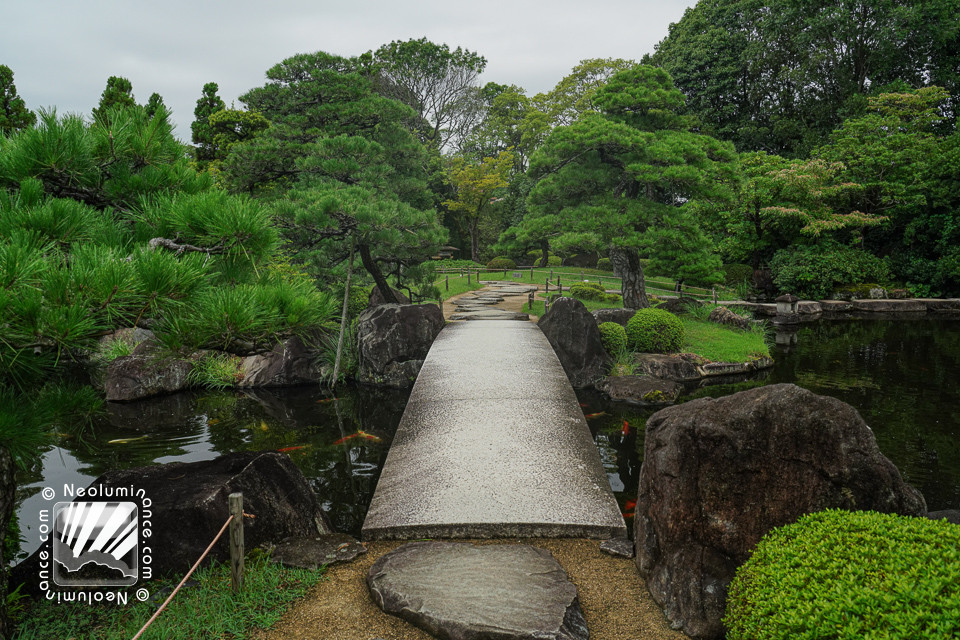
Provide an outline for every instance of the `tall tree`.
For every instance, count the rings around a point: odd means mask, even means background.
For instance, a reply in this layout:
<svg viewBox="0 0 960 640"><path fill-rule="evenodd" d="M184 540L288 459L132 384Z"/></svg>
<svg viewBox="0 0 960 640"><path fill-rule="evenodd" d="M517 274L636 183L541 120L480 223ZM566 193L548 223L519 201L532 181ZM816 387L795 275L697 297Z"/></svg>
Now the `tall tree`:
<svg viewBox="0 0 960 640"><path fill-rule="evenodd" d="M268 83L241 96L241 101L270 121L271 127L251 140L235 144L223 165L225 179L234 189L279 197L278 207L289 238L305 251L316 249L319 244L343 243L351 237L365 266L388 301L394 299L380 266L426 258L446 237L434 210L429 208L433 198L426 186L427 153L406 126L413 116L409 106L375 94L362 61L319 52L294 56L267 71Z"/></svg>
<svg viewBox="0 0 960 640"><path fill-rule="evenodd" d="M107 81L106 87L102 93L98 106L93 109L93 115L96 120L104 119L110 109L132 107L136 106L136 102L132 94L132 83L127 79L122 77L110 76Z"/></svg>
<svg viewBox="0 0 960 640"><path fill-rule="evenodd" d="M509 185L509 176L514 160L511 151L502 151L495 157L487 157L478 162L473 162L461 156L455 157L450 161L449 178L456 191L455 198L444 203L450 211L455 213L466 228L471 241L471 260L479 261L479 244L481 220L490 207L495 194Z"/></svg>
<svg viewBox="0 0 960 640"><path fill-rule="evenodd" d="M617 58L595 58L583 60L549 92L536 95L533 99L534 106L547 117L550 126L570 125L585 113L598 111L592 97L613 75L636 65L636 61Z"/></svg>
<svg viewBox="0 0 960 640"><path fill-rule="evenodd" d="M373 55L378 73L376 88L383 95L400 101L411 107L416 115L414 126L421 140L439 150L459 149L463 141L479 120L481 107L476 79L486 66L486 59L477 53L458 47L452 51L447 44L438 45L424 38L416 40L394 41L379 48Z"/></svg>
<svg viewBox="0 0 960 640"><path fill-rule="evenodd" d="M720 264L711 245L692 213L696 201L728 202L733 196L725 185L731 179L735 155L731 144L691 131L691 120L678 114L684 99L664 70L646 66L639 66L615 74L592 98L600 113L587 113L571 125L556 127L531 160L530 175L539 180L529 196L529 218L547 221L547 230L557 234L554 245L597 250L607 248L616 273L621 277L624 306L635 309L647 306L639 249L669 264L681 249L686 261L698 261L697 273L712 277ZM672 230L669 245L657 244Z"/></svg>
<svg viewBox="0 0 960 640"><path fill-rule="evenodd" d="M804 156L824 141L841 120L860 106L859 97L894 82L903 82L915 87L928 83L934 73L956 79L956 59L948 54L949 43L956 41L960 27L955 19L942 19L960 9L956 0L921 0L909 3L881 0L702 0L670 28L670 33L644 61L667 69L688 99L688 108L699 117L707 131L734 142L742 150L760 150L792 157Z"/></svg>
<svg viewBox="0 0 960 640"><path fill-rule="evenodd" d="M211 115L225 109L226 105L217 94L218 84L214 82L209 82L202 87L202 96L197 100L194 112L195 120L191 123L192 141L195 146L195 157L198 163L207 163L218 158L217 150L209 121Z"/></svg>
<svg viewBox="0 0 960 640"><path fill-rule="evenodd" d="M151 94L145 107L147 116L151 118L158 113L161 109L166 110L167 108L163 101L162 96L158 93L155 92Z"/></svg>
<svg viewBox="0 0 960 640"><path fill-rule="evenodd" d="M14 75L12 70L7 65L0 65L0 135L6 135L34 125L37 116L26 108L24 101L18 94L13 79Z"/></svg>

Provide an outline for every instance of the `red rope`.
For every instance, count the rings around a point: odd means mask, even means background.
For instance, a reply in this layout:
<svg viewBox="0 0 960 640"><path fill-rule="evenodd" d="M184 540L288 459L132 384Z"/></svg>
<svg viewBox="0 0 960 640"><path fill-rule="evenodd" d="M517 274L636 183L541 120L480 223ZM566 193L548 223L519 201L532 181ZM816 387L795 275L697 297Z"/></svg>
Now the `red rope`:
<svg viewBox="0 0 960 640"><path fill-rule="evenodd" d="M232 520L234 516L230 515L216 536L203 553L194 564L176 587L152 616L143 626L138 633L134 636L132 640L137 640L165 608L196 569L225 531Z"/></svg>

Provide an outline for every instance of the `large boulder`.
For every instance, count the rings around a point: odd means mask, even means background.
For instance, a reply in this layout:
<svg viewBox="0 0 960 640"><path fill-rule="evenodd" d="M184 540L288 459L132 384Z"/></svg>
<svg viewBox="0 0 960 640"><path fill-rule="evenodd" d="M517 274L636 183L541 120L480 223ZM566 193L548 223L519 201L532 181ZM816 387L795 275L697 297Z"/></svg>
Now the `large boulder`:
<svg viewBox="0 0 960 640"><path fill-rule="evenodd" d="M378 287L374 286L369 293L367 309L385 304L387 304L382 293ZM397 299L399 304L410 304L409 298L399 290L391 288L392 293Z"/></svg>
<svg viewBox="0 0 960 640"><path fill-rule="evenodd" d="M590 387L605 376L611 360L603 347L597 323L593 316L580 301L574 298L560 297L552 303L548 312L538 321L538 325L545 335L556 353L573 387L578 388Z"/></svg>
<svg viewBox="0 0 960 640"><path fill-rule="evenodd" d="M321 370L317 365L316 355L310 351L299 337L294 336L276 344L270 352L244 357L241 367L244 376L238 386L242 387L286 386L319 382L322 378Z"/></svg>
<svg viewBox="0 0 960 640"><path fill-rule="evenodd" d="M636 312L634 309L616 308L599 309L592 312L598 326L605 322L613 322L625 327Z"/></svg>
<svg viewBox="0 0 960 640"><path fill-rule="evenodd" d="M131 355L118 357L107 366L104 382L106 400L120 402L132 401L157 395L173 393L186 388L189 384L189 375L194 365L194 357L158 356L152 353L135 353Z"/></svg>
<svg viewBox="0 0 960 640"><path fill-rule="evenodd" d="M97 496L123 495L117 490L142 492L142 496L151 502L142 504L141 520L144 530L149 520L151 536L145 543L153 549L151 569L154 575L170 573L184 574L201 555L228 517L228 495L237 491L243 494L245 548L278 543L290 537L305 537L331 533L329 522L307 480L285 454L268 451L232 453L209 461L189 463L173 463L106 472L91 483ZM30 592L38 588L40 554L47 550L44 545L12 571L15 583L24 582ZM229 539L226 533L212 549L204 563L229 561ZM77 497L81 501L91 498Z"/></svg>
<svg viewBox="0 0 960 640"><path fill-rule="evenodd" d="M721 638L727 588L738 566L747 560L759 539L771 529L796 521L801 515L830 508L865 510L921 516L927 512L922 495L904 482L896 467L880 453L873 434L854 408L836 399L819 396L788 383L754 389L717 399L705 398L659 411L648 420L635 519L636 562L650 591L674 627L695 638Z"/></svg>
<svg viewBox="0 0 960 640"><path fill-rule="evenodd" d="M614 401L623 402L640 406L663 406L673 404L683 390L683 386L676 382L648 376L626 375L628 376L611 376L598 383L596 388Z"/></svg>
<svg viewBox="0 0 960 640"><path fill-rule="evenodd" d="M730 326L744 331L749 330L752 323L750 319L740 315L722 306L718 306L711 311L708 317L709 321Z"/></svg>
<svg viewBox="0 0 960 640"><path fill-rule="evenodd" d="M359 364L357 377L360 382L400 388L411 388L434 340L444 326L444 318L438 305L407 305L383 304L366 310L360 316L358 322Z"/></svg>
<svg viewBox="0 0 960 640"><path fill-rule="evenodd" d="M526 545L494 545L476 546L471 544L427 541L409 543L379 558L368 571L367 583L374 601L386 612L400 617L443 640L482 640L492 638L499 640L586 640L589 635L578 599L577 588L569 580L566 573L548 551Z"/></svg>

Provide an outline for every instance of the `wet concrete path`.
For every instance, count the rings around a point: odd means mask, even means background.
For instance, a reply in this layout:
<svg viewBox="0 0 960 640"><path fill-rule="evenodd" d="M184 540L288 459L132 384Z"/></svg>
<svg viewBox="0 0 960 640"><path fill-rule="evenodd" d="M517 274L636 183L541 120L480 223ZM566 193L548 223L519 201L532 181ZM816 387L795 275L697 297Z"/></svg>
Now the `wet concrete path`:
<svg viewBox="0 0 960 640"><path fill-rule="evenodd" d="M626 528L575 395L550 344L535 323L505 320L481 322L454 322L447 325L435 341L419 375L384 466L362 530L365 540L474 537L577 537L608 538L626 535Z"/></svg>

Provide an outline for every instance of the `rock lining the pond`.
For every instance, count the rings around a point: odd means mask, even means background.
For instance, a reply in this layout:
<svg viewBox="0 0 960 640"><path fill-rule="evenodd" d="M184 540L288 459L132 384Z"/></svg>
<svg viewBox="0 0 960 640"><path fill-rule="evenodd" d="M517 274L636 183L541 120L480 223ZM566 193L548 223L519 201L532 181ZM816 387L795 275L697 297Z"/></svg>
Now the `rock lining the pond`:
<svg viewBox="0 0 960 640"><path fill-rule="evenodd" d="M750 319L735 313L723 306L717 306L709 313L708 320L711 322L731 326L744 331L749 330L753 323Z"/></svg>
<svg viewBox="0 0 960 640"><path fill-rule="evenodd" d="M608 376L596 386L597 390L605 394L612 400L618 402L623 402L640 406L663 406L673 404L679 396L683 390L683 386L676 382L650 376L643 376L629 375L627 376Z"/></svg>
<svg viewBox="0 0 960 640"><path fill-rule="evenodd" d="M830 508L869 510L915 516L926 515L926 506L920 493L905 483L896 467L879 452L873 433L854 408L836 399L817 395L788 383L753 389L717 399L705 398L659 411L647 421L644 457L637 500L634 535L638 567L651 593L674 627L695 638L721 638L727 588L737 567L745 561L760 538L771 529L796 521L801 515Z"/></svg>
<svg viewBox="0 0 960 640"><path fill-rule="evenodd" d="M279 343L268 353L249 356L243 359L241 366L242 378L238 386L245 388L258 387L286 386L319 382L322 378L322 372L317 363L316 355L310 351L299 337L294 336Z"/></svg>
<svg viewBox="0 0 960 640"><path fill-rule="evenodd" d="M934 520L946 520L950 523L960 525L960 510L949 509L927 513L927 517Z"/></svg>
<svg viewBox="0 0 960 640"><path fill-rule="evenodd" d="M614 308L609 309L599 309L592 312L597 324L601 324L605 322L613 322L625 327L636 312L634 309Z"/></svg>
<svg viewBox="0 0 960 640"><path fill-rule="evenodd" d="M598 327L594 317L578 299L562 297L556 300L539 320L538 325L552 346L573 388L584 388L592 386L603 378L610 364L610 358L603 346Z"/></svg>
<svg viewBox="0 0 960 640"><path fill-rule="evenodd" d="M189 375L193 368L195 360L201 357L199 353L188 358L160 357L152 353L136 353L131 355L118 357L108 364L104 380L104 388L107 401L126 402L158 395L173 393L185 389L189 384Z"/></svg>
<svg viewBox="0 0 960 640"><path fill-rule="evenodd" d="M626 558L633 558L635 554L634 545L632 541L626 538L616 538L603 541L600 545L600 550L614 556Z"/></svg>
<svg viewBox="0 0 960 640"><path fill-rule="evenodd" d="M285 566L294 568L315 569L325 566L352 560L358 556L367 552L367 546L349 535L333 533L325 535L302 538L290 538L283 541L276 546L270 556L271 560Z"/></svg>
<svg viewBox="0 0 960 640"><path fill-rule="evenodd" d="M359 362L357 380L364 383L399 388L412 387L432 343L444 326L443 314L438 306L433 304L417 305L383 304L363 311L358 320Z"/></svg>
<svg viewBox="0 0 960 640"><path fill-rule="evenodd" d="M464 543L434 542L413 542L402 546L377 560L367 573L367 583L374 601L384 611L398 616L433 635L444 640L480 640L491 638L502 640L586 640L589 635L575 586L569 580L566 573L549 551L526 545L498 545L480 546Z"/></svg>
<svg viewBox="0 0 960 640"><path fill-rule="evenodd" d="M141 491L150 501L150 545L154 550L151 566L154 576L166 574L184 574L201 555L228 517L228 495L235 492L244 493L244 537L247 548L274 544L291 537L314 537L332 532L330 524L307 480L286 455L269 451L232 453L212 460L192 463L172 463L106 472L88 486L98 488L98 495L107 495L110 488ZM26 590L34 592L38 589L40 554L48 550L42 547L12 570L16 580L27 584ZM224 536L212 549L204 563L229 561L229 536Z"/></svg>
<svg viewBox="0 0 960 640"><path fill-rule="evenodd" d="M635 353L634 358L635 370L653 377L676 382L695 382L711 377L748 374L772 367L774 363L773 359L765 356L742 362L712 362L696 354L667 354Z"/></svg>

